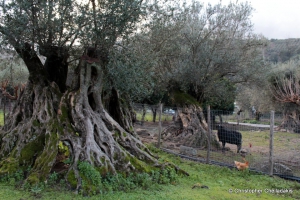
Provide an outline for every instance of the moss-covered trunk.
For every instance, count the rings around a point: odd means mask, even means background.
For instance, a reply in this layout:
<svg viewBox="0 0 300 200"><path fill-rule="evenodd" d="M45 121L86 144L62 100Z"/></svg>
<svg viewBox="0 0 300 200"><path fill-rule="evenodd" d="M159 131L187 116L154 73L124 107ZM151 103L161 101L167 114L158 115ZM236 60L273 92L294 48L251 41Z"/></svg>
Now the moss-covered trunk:
<svg viewBox="0 0 300 200"><path fill-rule="evenodd" d="M81 58L78 68L78 76L73 77L74 87L64 91L65 87L56 78L49 79L49 75L36 55L30 55L30 49L17 51L24 60L30 72L29 80L25 89L15 105L12 112L0 133L0 175L12 173L20 169L26 170L30 169L26 175L26 180L31 183L36 183L46 180L52 171L56 171L62 174L71 187L77 190L81 188L88 190L86 183L89 178L79 169L80 163L86 162L101 174L112 173L119 171L127 173L133 171L149 171L157 165L157 161L144 144L113 119L103 107L101 96L104 63L100 60L86 56ZM57 70L66 66L62 58L56 65ZM51 59L58 58L61 54L55 55L51 54ZM54 62L45 62L50 65ZM51 65L46 67L50 69Z"/></svg>

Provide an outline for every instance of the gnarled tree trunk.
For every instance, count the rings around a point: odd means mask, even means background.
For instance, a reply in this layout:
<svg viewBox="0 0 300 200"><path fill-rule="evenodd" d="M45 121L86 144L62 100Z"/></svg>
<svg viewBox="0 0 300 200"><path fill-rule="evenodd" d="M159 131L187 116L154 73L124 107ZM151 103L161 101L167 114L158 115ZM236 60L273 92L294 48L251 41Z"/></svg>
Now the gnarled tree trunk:
<svg viewBox="0 0 300 200"><path fill-rule="evenodd" d="M141 141L128 129L133 128L123 119L119 120L123 127L113 119L103 107L101 96L103 73L102 69L105 64L102 60L85 56L81 58L78 68L78 76L74 76L74 87L67 90L62 82L54 77L55 73L49 73L46 69L54 68L58 73L66 70L67 65L62 58L66 56L65 52L58 49L54 52L43 53L47 56L47 68L42 64L37 56L32 53L29 45L24 49L16 49L29 69L30 76L26 88L20 96L0 134L0 174L12 173L20 169L24 170L31 169L27 174L27 182L34 183L46 180L51 171L60 171L72 188L79 189L82 185L82 180L87 179L78 168L79 163L86 161L102 174L119 172L148 171L158 165L155 158ZM121 117L125 115L123 110ZM69 164L65 164L67 159Z"/></svg>
<svg viewBox="0 0 300 200"><path fill-rule="evenodd" d="M133 124L136 120L136 115L130 103L130 102L120 98L118 92L115 88L112 88L111 93L107 107L107 109L111 117L122 127L128 132L132 134L137 137L137 135L133 127Z"/></svg>
<svg viewBox="0 0 300 200"><path fill-rule="evenodd" d="M208 143L208 125L205 119L202 108L196 105L188 105L178 110L178 115L176 120L175 118L175 125L169 127L163 131L163 139L169 134L168 138L172 138L172 140L180 142L180 144L187 146L198 147L202 148L207 147ZM212 133L210 141L213 146L220 146L215 136Z"/></svg>
<svg viewBox="0 0 300 200"><path fill-rule="evenodd" d="M284 111L282 122L276 129L279 130L284 129L288 132L292 132L299 133L300 131L299 129L300 125L300 113L299 111L295 109L292 110L290 109Z"/></svg>

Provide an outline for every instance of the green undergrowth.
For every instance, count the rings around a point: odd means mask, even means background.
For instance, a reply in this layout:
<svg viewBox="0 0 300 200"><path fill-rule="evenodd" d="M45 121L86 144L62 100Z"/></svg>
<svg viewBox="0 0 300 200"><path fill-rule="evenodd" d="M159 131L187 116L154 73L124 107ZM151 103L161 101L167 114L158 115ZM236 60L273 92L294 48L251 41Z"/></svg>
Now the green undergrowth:
<svg viewBox="0 0 300 200"><path fill-rule="evenodd" d="M117 191L128 192L139 189L144 190L154 190L158 188L162 185L175 184L179 177L175 171L175 169L169 166L162 169L153 170L148 173L122 173L112 174L108 173L104 176L101 176L100 170L92 166L87 162L79 162L78 168L81 179L81 188L79 191L78 198L89 196L89 197L101 194L106 195L113 193ZM29 169L24 171L20 170L13 174L5 175L0 176L0 197L1 195L1 188L4 187L6 188L13 187L17 190L36 198L43 198L48 199L48 193L55 192L69 191L76 188L76 182L74 174L69 173L67 180L71 183L70 187L61 176L55 172L49 175L46 181L35 184L31 184L28 182L24 181L25 175L32 169ZM72 183L71 179L74 179L75 183Z"/></svg>
<svg viewBox="0 0 300 200"><path fill-rule="evenodd" d="M249 171L240 171L223 167L198 163L186 160L160 151L151 146L149 148L157 154L161 162L172 162L190 174L190 176L182 176L176 175L175 171L168 168L163 171L154 171L148 174L144 173L140 174L130 174L127 176L121 174L113 175L109 174L105 177L99 177L96 171L88 170L89 166L84 162L80 168L81 172L87 177L93 176L98 179L90 179L88 184L92 184L100 186L100 193L87 198L93 200L99 199L112 200L118 199L125 200L139 199L164 200L190 200L207 199L226 200L237 199L241 200L246 199L300 199L300 183L289 181L276 177L271 177ZM46 183L34 186L19 186L18 181L22 180L22 174L20 171L14 175L2 177L0 183L0 196L2 200L37 199L62 199L66 200L70 199L87 199L86 194L76 194L68 189L64 181L59 181L57 174L53 173Z"/></svg>

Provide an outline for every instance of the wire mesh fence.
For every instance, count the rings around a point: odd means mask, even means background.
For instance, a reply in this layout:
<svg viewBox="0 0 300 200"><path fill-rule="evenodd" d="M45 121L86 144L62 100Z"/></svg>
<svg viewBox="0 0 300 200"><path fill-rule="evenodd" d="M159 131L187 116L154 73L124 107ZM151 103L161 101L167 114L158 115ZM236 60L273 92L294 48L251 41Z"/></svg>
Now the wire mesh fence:
<svg viewBox="0 0 300 200"><path fill-rule="evenodd" d="M257 116L253 113L239 113L212 110L204 112L209 129L208 133L211 140L210 145L187 145L186 138L190 137L188 132L182 133L182 128L169 128L172 127L178 127L178 119L182 108L166 106L162 106L160 111L160 105L132 104L136 114L135 130L143 142L157 144L160 132L165 134L161 136L161 148L173 153L195 159L203 162L222 165L231 167L235 167L235 160L244 164L244 159L249 162L250 169L263 172L268 174L272 173L284 177L295 177L300 179L300 135L297 131L297 126L288 128L282 124L285 116L281 113L275 113L273 117L270 113L260 114ZM0 101L0 126L4 125L5 121L5 116L12 110L13 102L1 96ZM172 134L165 133L168 129ZM274 118L273 122L269 122L272 117ZM161 119L159 124L159 114Z"/></svg>
<svg viewBox="0 0 300 200"><path fill-rule="evenodd" d="M282 113L256 113L246 112L242 113L210 110L210 120L205 119L209 122L211 138L211 145L198 146L192 145L187 145L183 142L186 135L182 134L182 139L178 139L177 135L180 134L181 129L170 129L169 127L177 123L177 116L181 108L162 106L162 132L168 129L174 132L167 137L162 136L161 147L169 151L178 154L187 156L204 162L215 163L236 168L235 161L245 164L245 160L249 162L249 168L253 170L286 177L300 177L300 135L297 131L297 125L288 129L281 125L285 117ZM159 132L159 124L157 118L154 117L158 115L158 105L134 104L134 108L137 114L138 123L134 127L144 142L153 142L157 144ZM207 111L204 111L204 115L208 115ZM144 114L144 122L141 121ZM271 123L272 116L274 120Z"/></svg>

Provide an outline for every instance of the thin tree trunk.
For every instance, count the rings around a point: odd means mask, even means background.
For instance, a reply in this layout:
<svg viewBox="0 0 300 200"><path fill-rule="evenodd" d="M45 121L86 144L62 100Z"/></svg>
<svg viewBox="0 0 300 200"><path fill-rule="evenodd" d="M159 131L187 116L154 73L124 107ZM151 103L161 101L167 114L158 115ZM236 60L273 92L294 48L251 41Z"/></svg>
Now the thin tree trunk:
<svg viewBox="0 0 300 200"><path fill-rule="evenodd" d="M144 124L146 112L145 104L143 104L142 107L142 113L141 124L143 127Z"/></svg>
<svg viewBox="0 0 300 200"><path fill-rule="evenodd" d="M153 116L152 121L152 122L156 122L157 106L155 106L157 105L151 107L151 108Z"/></svg>
<svg viewBox="0 0 300 200"><path fill-rule="evenodd" d="M162 109L162 105L160 101L159 106L159 126L158 141L158 148L160 148L161 138L161 129L162 129L161 125L161 121Z"/></svg>

